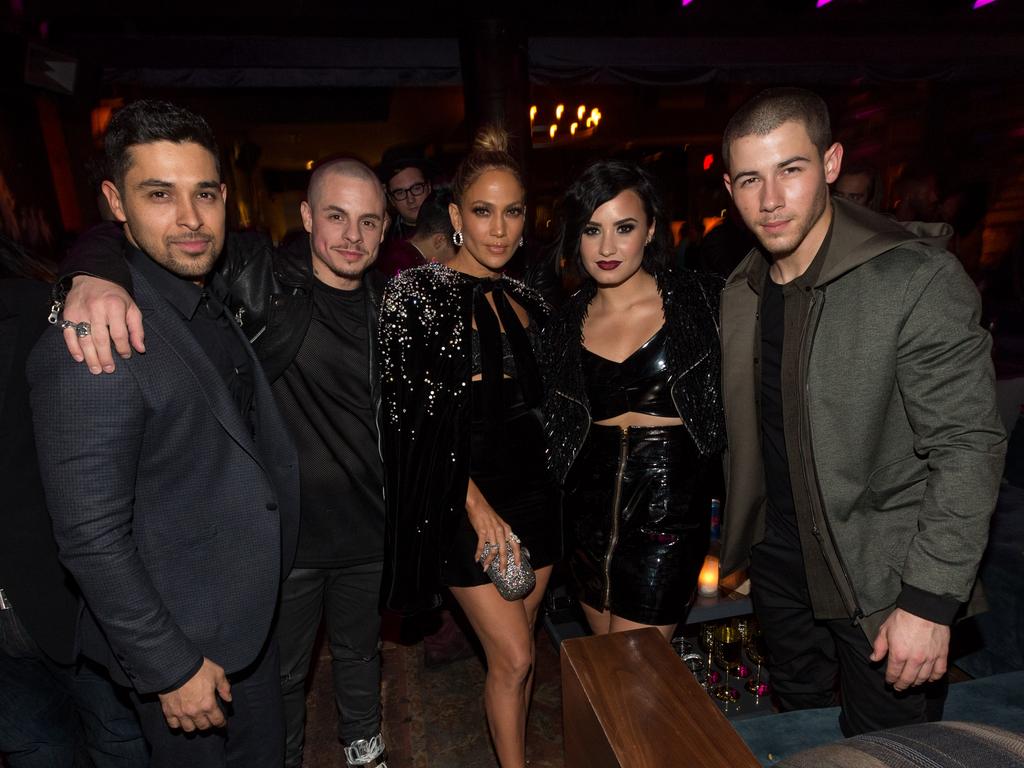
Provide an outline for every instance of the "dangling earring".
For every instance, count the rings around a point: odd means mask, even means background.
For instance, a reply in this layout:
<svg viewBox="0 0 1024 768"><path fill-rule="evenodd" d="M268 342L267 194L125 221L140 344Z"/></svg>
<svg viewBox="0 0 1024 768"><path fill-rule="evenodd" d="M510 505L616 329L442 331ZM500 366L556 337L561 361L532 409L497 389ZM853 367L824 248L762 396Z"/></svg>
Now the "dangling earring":
<svg viewBox="0 0 1024 768"><path fill-rule="evenodd" d="M464 240L463 234L461 230L456 230L453 234L451 239L453 243L456 247L462 247Z"/></svg>
<svg viewBox="0 0 1024 768"><path fill-rule="evenodd" d="M525 242L524 237L521 236L518 242L518 247L521 248L524 246Z"/></svg>

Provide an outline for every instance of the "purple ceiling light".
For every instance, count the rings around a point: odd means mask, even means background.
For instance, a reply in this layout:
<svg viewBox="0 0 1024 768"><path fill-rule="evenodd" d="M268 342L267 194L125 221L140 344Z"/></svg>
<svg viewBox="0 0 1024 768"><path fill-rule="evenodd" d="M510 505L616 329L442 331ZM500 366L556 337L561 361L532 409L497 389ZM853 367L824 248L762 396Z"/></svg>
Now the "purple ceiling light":
<svg viewBox="0 0 1024 768"><path fill-rule="evenodd" d="M975 0L973 7L975 10L995 2L995 0Z"/></svg>

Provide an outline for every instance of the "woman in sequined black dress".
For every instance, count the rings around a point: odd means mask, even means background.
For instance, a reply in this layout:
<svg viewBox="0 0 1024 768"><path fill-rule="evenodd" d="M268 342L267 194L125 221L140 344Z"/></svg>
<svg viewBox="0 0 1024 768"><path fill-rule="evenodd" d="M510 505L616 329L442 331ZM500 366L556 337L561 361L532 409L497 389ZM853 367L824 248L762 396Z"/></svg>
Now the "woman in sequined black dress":
<svg viewBox="0 0 1024 768"><path fill-rule="evenodd" d="M717 318L719 279L667 268L668 226L652 178L636 165L607 160L591 166L566 192L560 256L581 269L585 283L544 330L545 368L550 380L545 405L552 472L563 481L569 574L592 630L598 634L654 625L668 638L686 613L708 545L710 488L725 436L719 383L720 363Z"/></svg>
<svg viewBox="0 0 1024 768"><path fill-rule="evenodd" d="M556 487L545 469L543 421L539 407L544 394L534 350L547 309L540 295L501 272L521 242L525 218L524 186L517 165L507 151L505 134L486 130L454 176L451 213L458 253L446 266L430 265L403 272L389 284L383 300L380 327L384 409L382 431L386 472L387 525L384 594L388 607L407 611L431 605L441 585L449 587L475 629L488 658L484 700L493 742L503 768L525 766L525 721L532 683L535 620L553 563L562 553ZM494 557L518 561L528 549L538 583L524 599L505 601L484 572ZM498 546L481 564L480 559L487 542Z"/></svg>

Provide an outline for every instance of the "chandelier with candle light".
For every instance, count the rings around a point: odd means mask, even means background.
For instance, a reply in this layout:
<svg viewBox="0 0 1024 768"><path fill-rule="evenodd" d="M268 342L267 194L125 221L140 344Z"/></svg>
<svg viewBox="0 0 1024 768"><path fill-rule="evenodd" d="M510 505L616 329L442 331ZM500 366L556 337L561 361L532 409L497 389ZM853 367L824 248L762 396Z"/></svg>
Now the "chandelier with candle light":
<svg viewBox="0 0 1024 768"><path fill-rule="evenodd" d="M591 107L589 113L586 104L579 104L574 112L568 112L564 103L558 103L550 113L544 114L536 105L532 105L529 112L533 147L543 147L566 144L591 137L596 131L603 117L599 107Z"/></svg>

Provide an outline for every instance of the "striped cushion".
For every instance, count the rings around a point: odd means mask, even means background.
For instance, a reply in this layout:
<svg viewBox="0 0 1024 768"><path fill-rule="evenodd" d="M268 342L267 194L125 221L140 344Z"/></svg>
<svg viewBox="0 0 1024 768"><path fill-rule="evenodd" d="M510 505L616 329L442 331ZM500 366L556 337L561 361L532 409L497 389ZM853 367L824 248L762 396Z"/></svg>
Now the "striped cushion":
<svg viewBox="0 0 1024 768"><path fill-rule="evenodd" d="M961 722L939 722L905 726L862 735L828 745L806 750L773 765L789 768L950 768L1019 768L1024 765L1024 735L985 725Z"/></svg>

